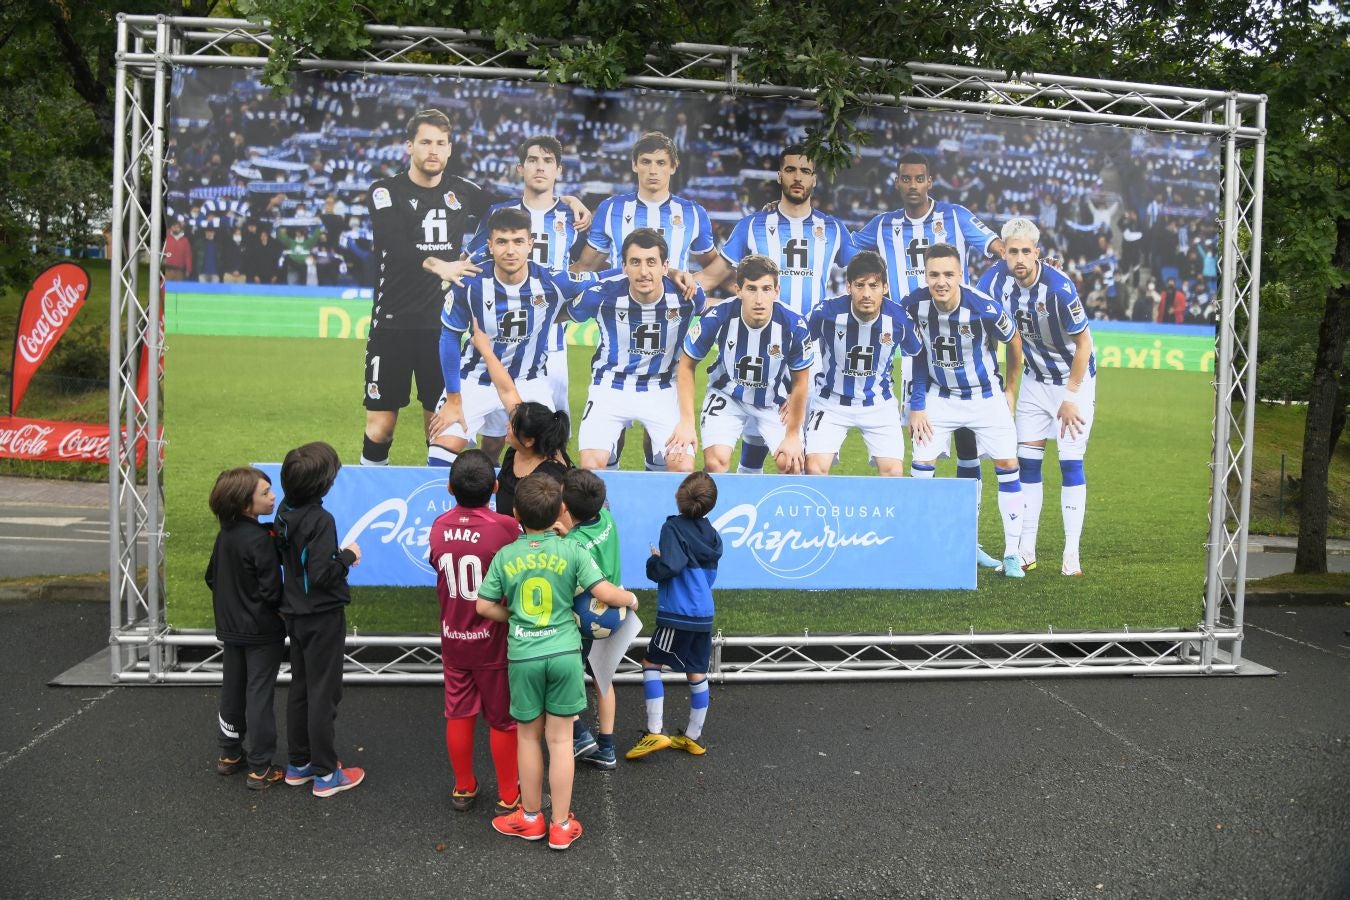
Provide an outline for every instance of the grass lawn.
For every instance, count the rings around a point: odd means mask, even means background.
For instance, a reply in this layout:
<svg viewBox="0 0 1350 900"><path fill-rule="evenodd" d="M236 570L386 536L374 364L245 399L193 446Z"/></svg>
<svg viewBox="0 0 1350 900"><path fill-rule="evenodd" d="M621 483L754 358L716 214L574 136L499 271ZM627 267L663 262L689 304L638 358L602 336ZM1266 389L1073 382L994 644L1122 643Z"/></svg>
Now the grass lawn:
<svg viewBox="0 0 1350 900"><path fill-rule="evenodd" d="M719 626L728 633L885 632L1029 631L1193 626L1201 617L1212 397L1208 375L1109 369L1100 377L1098 414L1089 457L1089 513L1082 553L1088 575L1078 580L1057 573L1062 537L1057 501L1059 477L1052 450L1046 465L1048 491L1039 544L1044 565L1020 583L984 573L978 591L724 591L719 594ZM249 461L278 461L289 447L317 438L331 442L349 465L358 459L363 416L359 398L363 345L357 341L176 336L170 338L165 380L167 587L169 622L178 627L209 627L211 620L209 596L201 578L217 528L205 505L210 486L220 469ZM431 632L438 621L434 589L356 588L348 617L361 632ZM993 479L986 473L981 534L987 546L1002 547ZM572 348L572 409L584 403L589 349ZM402 429L391 454L394 464L422 464L423 443ZM845 446L838 473L866 474L863 444L854 434ZM624 468L640 468L640 441L626 447ZM669 497L651 498L665 509Z"/></svg>
<svg viewBox="0 0 1350 900"><path fill-rule="evenodd" d="M1299 526L1299 477L1302 466L1302 447L1307 407L1303 405L1283 405L1262 403L1257 406L1257 437L1253 450L1253 472L1249 531L1253 534L1297 535ZM1328 482L1328 535L1350 539L1350 440L1343 436L1331 461ZM1286 478L1282 498L1280 486L1282 456Z"/></svg>

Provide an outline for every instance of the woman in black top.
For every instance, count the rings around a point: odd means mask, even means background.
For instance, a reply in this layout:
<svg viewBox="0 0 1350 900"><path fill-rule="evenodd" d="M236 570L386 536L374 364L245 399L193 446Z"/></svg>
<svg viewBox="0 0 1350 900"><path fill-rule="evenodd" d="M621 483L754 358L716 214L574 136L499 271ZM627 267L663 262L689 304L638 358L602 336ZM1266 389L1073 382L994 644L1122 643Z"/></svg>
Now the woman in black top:
<svg viewBox="0 0 1350 900"><path fill-rule="evenodd" d="M551 475L561 482L565 474L573 465L565 450L570 434L569 416L564 412L550 410L542 404L534 402L517 402L510 410L506 439L509 448L504 455L498 477L498 491L496 497L496 511L505 515L513 515L515 487L520 480L537 471Z"/></svg>

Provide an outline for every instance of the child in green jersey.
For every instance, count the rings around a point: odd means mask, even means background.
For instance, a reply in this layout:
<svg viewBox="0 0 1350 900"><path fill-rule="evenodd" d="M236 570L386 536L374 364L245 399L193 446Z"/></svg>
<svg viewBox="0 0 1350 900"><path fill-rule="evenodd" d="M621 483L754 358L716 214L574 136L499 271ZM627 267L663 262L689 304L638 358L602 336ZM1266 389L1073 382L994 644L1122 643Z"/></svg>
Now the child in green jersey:
<svg viewBox="0 0 1350 900"><path fill-rule="evenodd" d="M518 764L521 786L521 806L510 814L494 818L492 827L501 833L535 841L547 836L551 849L565 850L583 831L570 809L573 778L572 719L586 708L580 634L573 616L573 596L586 589L605 604L637 609L637 597L607 581L590 555L576 542L566 540L550 530L562 510L562 485L548 475L535 473L522 480L516 490L514 511L525 533L512 544L498 551L479 589L476 607L480 616L508 623L508 676L511 692L511 714L518 724ZM541 813L543 770L542 737L550 750L549 780L553 803L552 823L546 823Z"/></svg>
<svg viewBox="0 0 1350 900"><path fill-rule="evenodd" d="M603 480L590 469L573 469L563 479L564 522L569 525L567 539L579 543L599 566L606 579L617 586L622 584L619 539L615 522L606 505L606 486ZM612 770L617 766L613 739L615 723L616 699L613 683L602 694L598 681L595 685L597 702L598 730L594 736L580 716L573 726L574 757L604 770ZM590 671L589 654L592 642L588 634L583 634L582 656L589 674L594 678L596 673Z"/></svg>

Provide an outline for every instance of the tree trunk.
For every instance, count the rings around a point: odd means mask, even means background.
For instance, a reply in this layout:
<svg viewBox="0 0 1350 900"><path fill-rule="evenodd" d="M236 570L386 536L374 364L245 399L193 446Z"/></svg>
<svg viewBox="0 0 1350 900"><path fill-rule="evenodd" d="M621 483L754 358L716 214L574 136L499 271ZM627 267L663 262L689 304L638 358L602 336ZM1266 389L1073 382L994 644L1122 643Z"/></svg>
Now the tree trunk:
<svg viewBox="0 0 1350 900"><path fill-rule="evenodd" d="M1337 417L1344 356L1347 340L1350 336L1350 286L1342 285L1329 290L1321 324L1308 405L1303 448L1300 520L1295 570L1299 574L1327 573L1326 543L1328 528L1328 480L1332 429ZM1333 264L1343 271L1350 269L1350 218L1337 220L1337 240L1333 258Z"/></svg>

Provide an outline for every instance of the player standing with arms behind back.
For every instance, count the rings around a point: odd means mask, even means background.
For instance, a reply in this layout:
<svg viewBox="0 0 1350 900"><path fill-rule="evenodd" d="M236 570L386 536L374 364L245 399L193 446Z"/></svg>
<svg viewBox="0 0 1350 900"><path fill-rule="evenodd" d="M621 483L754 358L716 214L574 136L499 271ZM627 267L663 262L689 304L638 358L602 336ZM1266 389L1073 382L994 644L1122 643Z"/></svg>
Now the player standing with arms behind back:
<svg viewBox="0 0 1350 900"><path fill-rule="evenodd" d="M465 275L478 273L479 268L461 257L461 242L472 221L480 215L485 201L480 189L470 181L444 172L451 155L450 120L438 110L423 110L408 120L406 149L411 162L406 173L374 182L370 195L372 228L378 265L366 352L365 393L366 422L361 459L362 465L387 465L399 411L408 404L414 377L426 428L439 400L443 384L439 352L439 318L444 298L442 279L458 284Z"/></svg>
<svg viewBox="0 0 1350 900"><path fill-rule="evenodd" d="M912 476L932 479L937 458L947 448L951 433L960 427L973 431L979 452L993 458L999 484L998 500L1005 540L1003 569L1007 577L1024 577L1017 555L1023 507L1016 452L1016 433L1011 412L1011 395L1005 389L995 352L998 344L1013 341L1017 336L1011 320L999 302L962 283L959 252L952 245L936 244L926 250L926 285L906 298L903 305L915 323L924 346L914 362L915 383L911 403L910 421L913 446Z"/></svg>
<svg viewBox="0 0 1350 900"><path fill-rule="evenodd" d="M1062 478L1061 507L1065 539L1061 572L1068 576L1082 575L1078 550L1084 521L1087 489L1083 461L1095 411L1095 358L1087 316L1073 283L1066 275L1040 262L1039 229L1028 218L1011 219L1002 229L1006 257L981 278L979 289L1007 306L1020 334L1025 374L1017 400L1016 421L1024 511L1019 554L1024 571L1036 567L1036 542L1043 499L1042 466L1047 438L1056 440ZM1009 377L1014 379L1019 362L1016 344L1009 355Z"/></svg>

